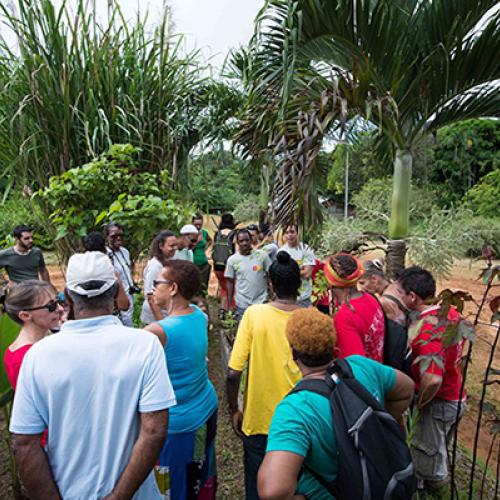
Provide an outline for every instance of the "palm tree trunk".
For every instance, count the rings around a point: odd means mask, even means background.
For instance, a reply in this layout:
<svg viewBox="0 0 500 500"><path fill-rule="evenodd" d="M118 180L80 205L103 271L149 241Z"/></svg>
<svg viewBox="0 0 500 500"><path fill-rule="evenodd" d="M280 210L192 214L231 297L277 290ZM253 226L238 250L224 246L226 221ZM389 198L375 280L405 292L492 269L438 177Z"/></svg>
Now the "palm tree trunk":
<svg viewBox="0 0 500 500"><path fill-rule="evenodd" d="M389 239L387 250L387 270L390 277L393 278L404 268L406 251L406 243L404 239L408 235L409 229L409 205L410 185L413 159L410 151L397 149L394 165L393 186L391 213L391 218L389 224Z"/></svg>

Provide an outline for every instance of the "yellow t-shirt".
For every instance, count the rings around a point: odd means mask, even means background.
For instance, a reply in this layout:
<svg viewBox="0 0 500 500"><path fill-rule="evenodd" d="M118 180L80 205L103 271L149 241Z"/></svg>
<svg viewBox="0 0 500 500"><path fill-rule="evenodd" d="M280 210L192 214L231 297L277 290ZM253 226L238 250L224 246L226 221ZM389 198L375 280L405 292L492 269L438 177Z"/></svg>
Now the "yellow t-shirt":
<svg viewBox="0 0 500 500"><path fill-rule="evenodd" d="M248 369L244 397L244 405L242 430L247 435L268 434L272 418L277 405L302 377L300 372L292 357L291 349L285 334L286 324L291 313L283 311L267 304L251 305L244 314L239 326L229 362L229 367L234 370L243 371L248 361Z"/></svg>

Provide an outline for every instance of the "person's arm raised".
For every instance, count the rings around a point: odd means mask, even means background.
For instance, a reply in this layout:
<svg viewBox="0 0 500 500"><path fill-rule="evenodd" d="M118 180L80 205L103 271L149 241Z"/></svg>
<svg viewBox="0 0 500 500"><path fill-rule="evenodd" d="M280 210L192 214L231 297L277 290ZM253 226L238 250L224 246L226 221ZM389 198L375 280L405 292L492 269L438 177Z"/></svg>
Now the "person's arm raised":
<svg viewBox="0 0 500 500"><path fill-rule="evenodd" d="M116 305L119 311L124 311L128 310L130 306L130 302L128 297L123 286L116 273L118 288L116 299Z"/></svg>
<svg viewBox="0 0 500 500"><path fill-rule="evenodd" d="M32 499L37 500L47 499L56 500L61 499L57 486L54 480L46 454L42 447L40 441L43 434L28 435L12 433L12 444L18 471L23 484Z"/></svg>
<svg viewBox="0 0 500 500"><path fill-rule="evenodd" d="M155 464L166 439L168 426L168 410L162 410L145 413L141 413L141 425L138 438L133 447L129 461L119 479L112 492L103 499L107 500L123 500L132 498L135 493L148 476Z"/></svg>
<svg viewBox="0 0 500 500"><path fill-rule="evenodd" d="M155 302L153 293L149 293L148 292L146 301L147 300L150 307L152 313L156 321L159 321L163 319L163 314L161 309Z"/></svg>

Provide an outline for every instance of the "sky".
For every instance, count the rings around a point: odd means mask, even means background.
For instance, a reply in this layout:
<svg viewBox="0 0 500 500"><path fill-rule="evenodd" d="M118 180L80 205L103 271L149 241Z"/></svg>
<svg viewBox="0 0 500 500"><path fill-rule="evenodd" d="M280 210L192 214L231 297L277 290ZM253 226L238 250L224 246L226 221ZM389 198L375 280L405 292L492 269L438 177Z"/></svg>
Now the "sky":
<svg viewBox="0 0 500 500"><path fill-rule="evenodd" d="M216 69L221 67L230 48L235 48L247 44L253 33L254 26L253 21L259 10L264 4L264 0L117 0L127 18L135 17L139 6L142 13L149 8L149 19L154 22L160 18L163 6L165 3L172 9L175 31L186 35L185 48L189 50L196 48L200 49L204 58L210 62ZM101 16L106 16L108 0L88 0L90 5L95 1L96 9ZM78 0L67 0L67 5L71 6L76 4ZM54 0L55 5L60 5L62 0ZM11 2L7 0L7 4Z"/></svg>

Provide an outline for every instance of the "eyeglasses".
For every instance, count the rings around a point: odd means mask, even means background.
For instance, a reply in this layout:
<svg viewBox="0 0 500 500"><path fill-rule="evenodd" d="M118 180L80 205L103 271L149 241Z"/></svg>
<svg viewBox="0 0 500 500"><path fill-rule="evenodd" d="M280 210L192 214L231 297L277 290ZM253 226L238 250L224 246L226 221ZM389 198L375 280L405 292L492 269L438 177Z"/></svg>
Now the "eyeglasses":
<svg viewBox="0 0 500 500"><path fill-rule="evenodd" d="M109 238L113 240L120 239L124 239L124 234L113 234L115 235L110 235L110 237Z"/></svg>
<svg viewBox="0 0 500 500"><path fill-rule="evenodd" d="M22 310L28 311L32 311L46 309L50 312L54 312L57 308L58 305L63 305L64 303L65 302L58 298L53 300L42 306L35 307L31 308L25 308Z"/></svg>
<svg viewBox="0 0 500 500"><path fill-rule="evenodd" d="M157 285L164 284L169 285L174 283L174 281L168 280L153 280L153 287L156 288L159 286Z"/></svg>

